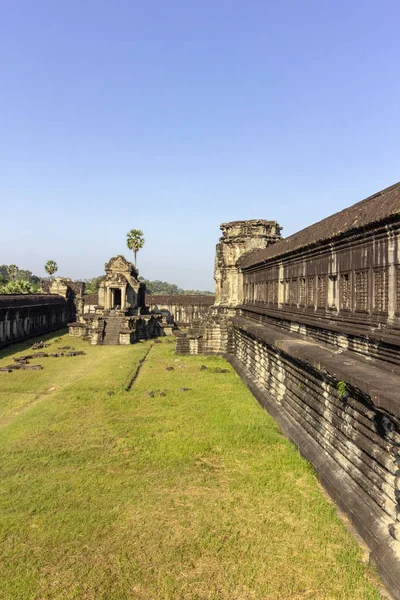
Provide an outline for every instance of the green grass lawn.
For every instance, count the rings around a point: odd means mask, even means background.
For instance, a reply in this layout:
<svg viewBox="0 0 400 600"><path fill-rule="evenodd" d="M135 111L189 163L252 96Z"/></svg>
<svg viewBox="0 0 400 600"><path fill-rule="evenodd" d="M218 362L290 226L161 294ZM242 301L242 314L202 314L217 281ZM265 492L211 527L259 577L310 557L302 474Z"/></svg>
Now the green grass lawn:
<svg viewBox="0 0 400 600"><path fill-rule="evenodd" d="M133 346L93 347L65 336L45 351L67 344L86 351L85 356L40 359L44 371L0 373L1 521L0 599L41 600L47 599L132 600L206 599L239 600L379 599L376 576L363 564L361 551L339 520L332 505L325 500L311 467L283 437L269 415L261 409L240 379L221 357L176 357L173 343L141 343ZM126 390L139 362L152 347L130 391ZM11 349L0 353L0 367L12 363ZM31 342L11 347L15 354L24 354ZM229 373L214 372L215 367L229 368Z"/></svg>

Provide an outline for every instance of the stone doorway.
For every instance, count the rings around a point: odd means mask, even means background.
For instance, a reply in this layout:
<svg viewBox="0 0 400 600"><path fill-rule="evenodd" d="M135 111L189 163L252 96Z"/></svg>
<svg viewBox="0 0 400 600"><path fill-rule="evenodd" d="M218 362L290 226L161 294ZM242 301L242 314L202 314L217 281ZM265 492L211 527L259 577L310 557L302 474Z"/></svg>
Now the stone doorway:
<svg viewBox="0 0 400 600"><path fill-rule="evenodd" d="M111 308L121 307L122 298L121 289L119 288L111 288Z"/></svg>

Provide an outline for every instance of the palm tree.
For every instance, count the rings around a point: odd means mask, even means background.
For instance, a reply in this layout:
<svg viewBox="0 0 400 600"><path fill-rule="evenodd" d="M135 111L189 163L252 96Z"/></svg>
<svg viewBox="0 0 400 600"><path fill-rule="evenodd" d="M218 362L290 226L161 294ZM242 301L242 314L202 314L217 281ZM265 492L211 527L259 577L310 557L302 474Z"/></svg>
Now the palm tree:
<svg viewBox="0 0 400 600"><path fill-rule="evenodd" d="M136 256L139 249L143 248L145 241L143 237L143 231L136 229L131 229L127 234L127 247L134 252L134 263L136 267Z"/></svg>
<svg viewBox="0 0 400 600"><path fill-rule="evenodd" d="M44 267L46 272L49 274L50 278L52 278L53 274L58 270L58 266L56 262L52 260L48 260Z"/></svg>
<svg viewBox="0 0 400 600"><path fill-rule="evenodd" d="M13 281L15 278L19 270L17 266L18 265L12 264L7 267L7 271L11 281Z"/></svg>

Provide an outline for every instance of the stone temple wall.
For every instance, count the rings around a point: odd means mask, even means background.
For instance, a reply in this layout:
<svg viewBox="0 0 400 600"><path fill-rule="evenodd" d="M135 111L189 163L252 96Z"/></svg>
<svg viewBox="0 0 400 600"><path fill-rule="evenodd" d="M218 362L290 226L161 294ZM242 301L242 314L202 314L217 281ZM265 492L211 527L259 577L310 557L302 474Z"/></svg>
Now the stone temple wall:
<svg viewBox="0 0 400 600"><path fill-rule="evenodd" d="M370 548L371 557L393 597L400 600L400 371L400 183L389 188L288 238L238 257L235 263L239 290L222 304L212 307L207 318L195 325L188 335L178 338L177 350L186 353L216 352L224 354L244 379L258 400L274 417L283 431L312 463L321 481L332 497L345 512Z"/></svg>
<svg viewBox="0 0 400 600"><path fill-rule="evenodd" d="M65 327L69 320L69 306L67 300L59 295L45 294L22 294L18 295L0 295L0 347L32 336L39 335Z"/></svg>
<svg viewBox="0 0 400 600"><path fill-rule="evenodd" d="M146 294L145 299L145 304L151 313L159 311L167 314L169 322L184 327L191 325L198 319L203 319L208 313L210 307L214 305L215 296L211 295L183 295L179 294L173 295L161 295ZM94 313L99 302L97 293L84 295L84 314Z"/></svg>
<svg viewBox="0 0 400 600"><path fill-rule="evenodd" d="M186 326L190 325L197 320L205 317L215 300L215 296L201 295L153 295L147 294L145 302L151 311L163 311L168 312L172 321L179 326Z"/></svg>

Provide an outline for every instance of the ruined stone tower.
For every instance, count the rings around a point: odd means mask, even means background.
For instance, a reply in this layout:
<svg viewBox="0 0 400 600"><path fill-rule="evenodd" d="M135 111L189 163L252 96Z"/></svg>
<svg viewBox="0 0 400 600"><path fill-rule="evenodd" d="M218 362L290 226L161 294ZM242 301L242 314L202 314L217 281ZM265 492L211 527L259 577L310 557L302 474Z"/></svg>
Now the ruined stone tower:
<svg viewBox="0 0 400 600"><path fill-rule="evenodd" d="M216 286L216 293L215 306L228 307L234 307L241 303L242 297L242 284L239 270L236 264L237 260L244 254L248 252L266 248L270 245L281 239L281 228L276 221L270 221L258 220L236 221L221 224L222 235L216 247L216 253L214 275Z"/></svg>
<svg viewBox="0 0 400 600"><path fill-rule="evenodd" d="M277 221L255 220L229 222L221 225L222 235L216 247L216 253L214 275L216 286L216 293L215 304L211 307L207 317L194 323L188 334L182 334L178 336L176 353L193 354L210 354L214 353L225 354L232 350L232 318L243 300L243 284L241 271L237 264L239 258L250 253L264 249L281 239L281 228Z"/></svg>

